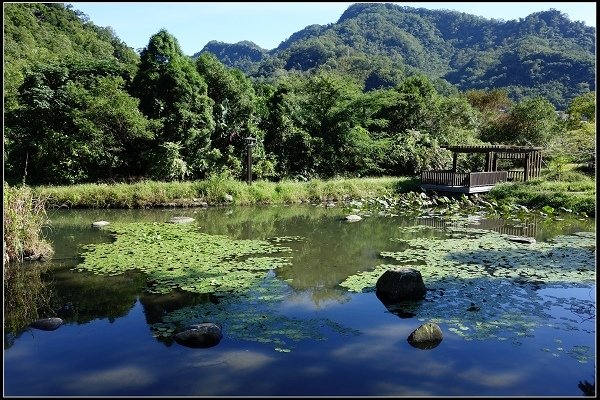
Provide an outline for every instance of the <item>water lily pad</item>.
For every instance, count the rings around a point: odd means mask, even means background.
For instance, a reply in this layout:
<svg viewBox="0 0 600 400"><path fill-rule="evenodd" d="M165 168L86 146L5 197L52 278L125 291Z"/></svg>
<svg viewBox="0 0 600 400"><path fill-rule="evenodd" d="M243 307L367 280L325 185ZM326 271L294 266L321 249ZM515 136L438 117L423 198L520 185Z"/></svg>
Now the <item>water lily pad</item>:
<svg viewBox="0 0 600 400"><path fill-rule="evenodd" d="M362 271L345 279L340 285L353 292L366 292L373 291L378 278L386 271L400 266L419 269L428 290L426 300L413 310L419 320L446 324L451 332L469 339L500 337L512 339L531 336L534 330L550 319L556 328L566 330L578 329L577 312L586 313L590 306L587 301L546 296L541 297L537 291L542 287L592 287L595 283L595 232L584 232L557 237L547 242L538 242L525 245L506 240L506 235L491 231L476 229L439 229L448 236L430 235L425 228L400 228L399 237L393 240L402 243L404 250L392 252L382 251L379 255L395 263L378 265L367 271ZM559 307L573 311L574 318L552 319L546 311L553 307ZM402 232L411 232L412 238Z"/></svg>
<svg viewBox="0 0 600 400"><path fill-rule="evenodd" d="M82 255L85 260L74 269L81 271L86 270L98 274L119 274L129 270L139 270L146 273L151 284L147 290L152 293L167 293L176 288L198 293L230 292L246 290L263 277L268 271L290 263L289 258L272 256L273 253L289 252L289 248L259 240L234 240L224 235L211 235L200 232L198 227L192 224L148 223L112 224L108 229L114 234L115 242L87 245Z"/></svg>

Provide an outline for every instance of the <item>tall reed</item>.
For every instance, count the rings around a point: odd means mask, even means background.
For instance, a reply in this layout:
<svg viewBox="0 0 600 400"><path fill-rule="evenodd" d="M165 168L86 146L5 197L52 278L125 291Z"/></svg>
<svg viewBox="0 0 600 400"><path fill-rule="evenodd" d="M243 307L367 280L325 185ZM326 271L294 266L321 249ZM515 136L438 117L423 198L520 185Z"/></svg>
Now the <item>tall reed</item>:
<svg viewBox="0 0 600 400"><path fill-rule="evenodd" d="M3 253L3 265L9 262L21 262L27 259L44 259L49 257L54 253L51 244L44 238L43 229L46 225L48 220L45 208L45 200L33 193L32 189L25 185L11 187L5 181L3 198L4 202L3 225L4 234Z"/></svg>

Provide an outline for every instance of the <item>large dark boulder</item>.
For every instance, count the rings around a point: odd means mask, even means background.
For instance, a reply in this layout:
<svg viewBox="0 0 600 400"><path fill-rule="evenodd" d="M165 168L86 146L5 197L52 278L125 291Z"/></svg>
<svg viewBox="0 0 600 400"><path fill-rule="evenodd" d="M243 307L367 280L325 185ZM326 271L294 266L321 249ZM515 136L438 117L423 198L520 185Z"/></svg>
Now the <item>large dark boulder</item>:
<svg viewBox="0 0 600 400"><path fill-rule="evenodd" d="M425 323L411 333L407 339L410 344L414 347L421 349L431 349L437 347L442 340L443 336L441 329L437 324L433 323Z"/></svg>
<svg viewBox="0 0 600 400"><path fill-rule="evenodd" d="M29 326L33 328L41 330L50 331L56 330L59 326L63 324L63 319L56 317L51 317L49 318L45 318L39 319L31 323Z"/></svg>
<svg viewBox="0 0 600 400"><path fill-rule="evenodd" d="M426 293L426 289L420 272L411 268L404 269L395 269L386 271L381 275L376 284L376 296L385 304L391 304L404 301L424 300Z"/></svg>
<svg viewBox="0 0 600 400"><path fill-rule="evenodd" d="M216 345L222 340L222 331L220 325L213 323L201 323L188 326L183 331L176 334L174 336L175 341L180 344L188 347L197 348L208 348Z"/></svg>

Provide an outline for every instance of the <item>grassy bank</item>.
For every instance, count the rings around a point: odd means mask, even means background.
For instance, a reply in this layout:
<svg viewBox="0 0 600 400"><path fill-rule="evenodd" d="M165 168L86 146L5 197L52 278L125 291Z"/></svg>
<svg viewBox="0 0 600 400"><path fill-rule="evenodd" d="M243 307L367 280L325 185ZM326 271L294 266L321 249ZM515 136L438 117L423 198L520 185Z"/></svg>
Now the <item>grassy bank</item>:
<svg viewBox="0 0 600 400"><path fill-rule="evenodd" d="M419 190L419 181L415 178L402 178L382 177L376 178L313 180L307 182L289 181L274 182L256 181L249 185L244 182L227 179L211 179L203 181L185 182L166 182L146 181L130 184L121 183L113 184L87 184L68 186L40 186L35 189L38 195L48 199L49 207L89 208L144 208L148 207L197 205L203 202L212 205L226 203L228 195L232 198L231 203L237 205L268 204L279 204L305 202L319 202L329 200L341 200L346 197L354 198L371 197L415 190Z"/></svg>
<svg viewBox="0 0 600 400"><path fill-rule="evenodd" d="M39 186L34 189L38 197L46 198L48 207L88 208L140 208L211 205L230 203L235 205L280 204L307 202L313 203L334 200L372 198L416 191L420 192L420 181L418 177L381 177L379 178L364 178L321 180L312 180L307 182L289 181L274 182L256 181L250 185L241 181L215 178L203 181L185 182L166 182L146 181L130 184L123 183L111 184L87 184L67 186ZM595 218L595 180L587 175L571 173L558 180L550 178L516 183L508 183L497 185L491 192L484 194L484 198L499 203L523 205L532 209L541 209L546 206L551 207L558 211L563 208Z"/></svg>
<svg viewBox="0 0 600 400"><path fill-rule="evenodd" d="M524 205L530 208L541 209L548 206L558 212L561 207L577 213L584 213L590 217L595 217L596 207L596 184L594 179L583 174L576 174L572 173L561 180L548 180L538 179L525 182L513 182L496 185L486 196L487 199L502 203L510 203Z"/></svg>
<svg viewBox="0 0 600 400"><path fill-rule="evenodd" d="M43 197L36 195L31 188L25 186L11 187L4 183L3 205L4 209L3 218L4 240L3 247L3 265L9 262L45 258L49 257L53 252L50 244L43 238L42 229L46 223L47 219Z"/></svg>

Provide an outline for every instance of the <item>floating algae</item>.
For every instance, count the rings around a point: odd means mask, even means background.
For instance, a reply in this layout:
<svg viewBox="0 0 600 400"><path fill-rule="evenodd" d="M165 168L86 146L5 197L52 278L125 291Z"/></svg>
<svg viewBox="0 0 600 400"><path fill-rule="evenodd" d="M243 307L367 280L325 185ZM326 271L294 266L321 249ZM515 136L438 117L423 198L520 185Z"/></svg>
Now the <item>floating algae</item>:
<svg viewBox="0 0 600 400"><path fill-rule="evenodd" d="M277 310L279 305L290 293L291 289L286 283L272 276L267 276L265 279L245 292L218 297L215 301L179 309L166 314L162 318L162 322L151 325L155 338L162 336L168 341L173 333L179 328L200 321L213 320L218 321L223 328L224 335L230 340L240 340L273 344L278 352L290 352L294 346L290 343L305 340L324 340L332 334L346 335L359 335L359 331L342 326L328 319L322 318L296 318L279 314Z"/></svg>
<svg viewBox="0 0 600 400"><path fill-rule="evenodd" d="M274 257L269 254L291 251L286 247L260 240L235 240L223 235L211 235L199 232L197 227L193 225L160 223L129 223L117 224L107 227L115 236L115 242L89 245L83 255L84 261L74 269L81 271L89 271L97 274L112 275L135 269L146 273L148 278L148 292L152 293L165 294L176 288L195 293L237 292L246 290L264 277L269 270L290 264L289 257Z"/></svg>
<svg viewBox="0 0 600 400"><path fill-rule="evenodd" d="M595 310L593 301L543 295L539 291L543 288L589 288L595 285L595 232L582 232L571 235L559 236L550 241L527 244L512 242L505 235L491 231L468 228L443 229L448 237L415 237L408 239L402 234L392 240L403 244L404 251L390 252L384 251L379 254L395 262L376 266L371 270L360 272L345 279L340 285L353 292L374 292L377 280L387 270L402 267L413 267L419 270L428 289L426 299L415 306L413 311L417 319L447 325L450 331L468 340L496 338L500 340L512 339L515 343L525 337L532 336L535 329L544 326L567 331L580 329L581 315L587 310ZM573 318L554 318L547 312L554 307L572 311ZM586 358L593 358L592 351L584 352L579 347L577 351L566 351L583 363ZM418 231L412 227L411 232Z"/></svg>

